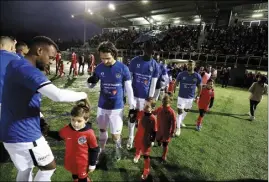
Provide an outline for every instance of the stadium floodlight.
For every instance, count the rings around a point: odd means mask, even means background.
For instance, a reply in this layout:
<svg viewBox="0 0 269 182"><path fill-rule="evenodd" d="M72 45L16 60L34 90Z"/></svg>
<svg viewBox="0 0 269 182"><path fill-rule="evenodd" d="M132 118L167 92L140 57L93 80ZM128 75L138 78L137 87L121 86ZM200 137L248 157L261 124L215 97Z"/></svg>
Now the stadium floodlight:
<svg viewBox="0 0 269 182"><path fill-rule="evenodd" d="M71 15L71 18L74 18L74 15Z"/></svg>
<svg viewBox="0 0 269 182"><path fill-rule="evenodd" d="M153 23L155 21L152 19L150 19L150 23Z"/></svg>
<svg viewBox="0 0 269 182"><path fill-rule="evenodd" d="M109 9L113 11L115 10L115 5L110 3L108 6Z"/></svg>
<svg viewBox="0 0 269 182"><path fill-rule="evenodd" d="M91 10L89 9L88 8L88 12L91 13Z"/></svg>
<svg viewBox="0 0 269 182"><path fill-rule="evenodd" d="M90 12L90 15L93 15L93 12Z"/></svg>
<svg viewBox="0 0 269 182"><path fill-rule="evenodd" d="M143 5L144 4L147 4L149 2L146 0L142 0Z"/></svg>
<svg viewBox="0 0 269 182"><path fill-rule="evenodd" d="M261 13L256 13L258 14L254 14L253 13L252 18L256 18L263 17L263 14Z"/></svg>
<svg viewBox="0 0 269 182"><path fill-rule="evenodd" d="M161 22L157 22L157 25L161 25L163 23Z"/></svg>
<svg viewBox="0 0 269 182"><path fill-rule="evenodd" d="M175 25L176 24L180 23L180 20L174 20Z"/></svg>
<svg viewBox="0 0 269 182"><path fill-rule="evenodd" d="M195 18L194 21L196 22L200 22L202 20L199 18Z"/></svg>

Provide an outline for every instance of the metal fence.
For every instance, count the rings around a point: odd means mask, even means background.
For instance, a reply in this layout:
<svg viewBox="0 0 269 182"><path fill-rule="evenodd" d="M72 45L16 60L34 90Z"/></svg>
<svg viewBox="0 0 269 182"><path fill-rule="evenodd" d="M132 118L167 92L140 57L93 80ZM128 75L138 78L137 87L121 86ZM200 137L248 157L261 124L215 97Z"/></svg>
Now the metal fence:
<svg viewBox="0 0 269 182"><path fill-rule="evenodd" d="M243 65L246 67L251 67L253 68L267 70L268 68L268 56L264 56L242 55L235 55L215 54L210 54L191 52L187 52L165 51L158 51L160 52L155 51L155 54L159 54L161 59L178 59L187 60L191 59L192 60L197 61L203 64L210 64L221 65L225 66L230 65L236 66L237 65ZM135 50L119 49L118 52L118 56L123 58L123 60L144 54L142 50ZM74 51L78 53L96 53L96 49L90 48L71 48L71 51ZM63 56L67 58L71 56L71 52L67 51Z"/></svg>

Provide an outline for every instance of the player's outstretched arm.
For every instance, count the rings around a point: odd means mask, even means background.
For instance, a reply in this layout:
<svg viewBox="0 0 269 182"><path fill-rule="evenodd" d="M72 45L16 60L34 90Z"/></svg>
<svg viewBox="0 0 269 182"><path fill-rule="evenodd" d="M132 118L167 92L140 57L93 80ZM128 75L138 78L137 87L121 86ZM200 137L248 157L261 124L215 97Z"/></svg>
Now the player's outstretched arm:
<svg viewBox="0 0 269 182"><path fill-rule="evenodd" d="M128 101L128 102L130 109L134 109L136 104L135 103L134 95L132 85L131 80L128 80L124 82L124 87L127 95Z"/></svg>
<svg viewBox="0 0 269 182"><path fill-rule="evenodd" d="M45 82L42 87L37 90L37 91L43 95L44 95L50 99L56 102L75 102L80 100L85 99L87 98L87 94L84 92L77 92L69 90L64 89L60 89L55 86L54 84L50 83L46 84Z"/></svg>

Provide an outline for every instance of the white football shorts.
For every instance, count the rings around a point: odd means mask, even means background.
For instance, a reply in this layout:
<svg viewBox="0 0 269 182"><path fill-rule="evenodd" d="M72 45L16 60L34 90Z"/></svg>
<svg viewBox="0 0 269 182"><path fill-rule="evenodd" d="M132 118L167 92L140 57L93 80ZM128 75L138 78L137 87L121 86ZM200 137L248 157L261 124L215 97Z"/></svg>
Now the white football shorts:
<svg viewBox="0 0 269 182"><path fill-rule="evenodd" d="M111 134L121 134L121 133L123 126L123 109L108 110L104 109L98 107L97 112L97 122L99 129L103 129L107 130L108 126L110 129Z"/></svg>
<svg viewBox="0 0 269 182"><path fill-rule="evenodd" d="M48 144L48 143L43 136L33 142L12 143L4 143L4 146L8 152L10 156L12 161L17 169L21 171L23 171L29 168L31 168L35 166L45 166L51 163L54 159L51 149Z"/></svg>
<svg viewBox="0 0 269 182"><path fill-rule="evenodd" d="M134 97L134 99L136 103L136 109L140 110L138 111L143 111L144 109L144 108L146 101L145 99L141 98Z"/></svg>
<svg viewBox="0 0 269 182"><path fill-rule="evenodd" d="M192 108L192 104L194 99L193 98L191 99L184 98L178 97L177 104L177 108L182 109L191 109Z"/></svg>

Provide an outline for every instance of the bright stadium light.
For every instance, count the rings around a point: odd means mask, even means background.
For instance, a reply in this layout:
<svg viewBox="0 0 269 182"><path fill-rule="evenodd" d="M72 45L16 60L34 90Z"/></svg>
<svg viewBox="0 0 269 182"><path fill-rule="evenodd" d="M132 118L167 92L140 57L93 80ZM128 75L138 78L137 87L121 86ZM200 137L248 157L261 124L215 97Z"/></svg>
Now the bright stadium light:
<svg viewBox="0 0 269 182"><path fill-rule="evenodd" d="M149 2L146 0L142 0L143 5L144 4L147 4Z"/></svg>
<svg viewBox="0 0 269 182"><path fill-rule="evenodd" d="M161 22L157 22L157 25L161 25L163 23Z"/></svg>
<svg viewBox="0 0 269 182"><path fill-rule="evenodd" d="M174 20L175 25L176 24L180 23L180 20Z"/></svg>
<svg viewBox="0 0 269 182"><path fill-rule="evenodd" d="M88 12L91 13L91 10L89 9L88 8Z"/></svg>
<svg viewBox="0 0 269 182"><path fill-rule="evenodd" d="M108 6L109 9L113 11L115 10L115 5L110 3Z"/></svg>
<svg viewBox="0 0 269 182"><path fill-rule="evenodd" d="M93 12L90 12L90 15L93 15Z"/></svg>
<svg viewBox="0 0 269 182"><path fill-rule="evenodd" d="M71 15L71 18L74 18L74 15Z"/></svg>
<svg viewBox="0 0 269 182"><path fill-rule="evenodd" d="M150 23L153 23L155 21L152 19L150 19Z"/></svg>
<svg viewBox="0 0 269 182"><path fill-rule="evenodd" d="M253 13L252 18L256 18L263 17L263 14L261 13L256 13L258 14L254 14Z"/></svg>
<svg viewBox="0 0 269 182"><path fill-rule="evenodd" d="M200 22L202 20L199 18L195 18L194 21L196 22Z"/></svg>

